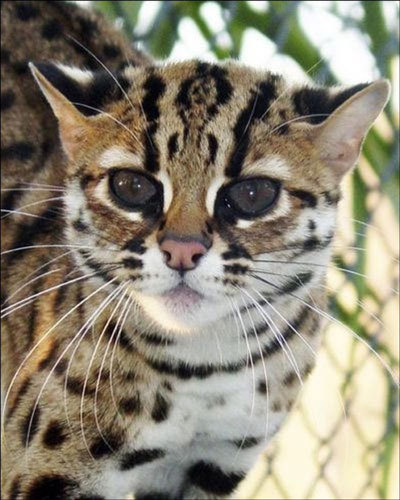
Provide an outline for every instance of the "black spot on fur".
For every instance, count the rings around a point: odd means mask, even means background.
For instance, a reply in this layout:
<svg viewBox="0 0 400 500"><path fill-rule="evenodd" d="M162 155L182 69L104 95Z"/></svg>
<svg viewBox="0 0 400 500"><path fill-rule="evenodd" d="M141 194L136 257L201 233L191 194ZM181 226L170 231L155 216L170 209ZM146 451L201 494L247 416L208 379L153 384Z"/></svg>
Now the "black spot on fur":
<svg viewBox="0 0 400 500"><path fill-rule="evenodd" d="M310 207L312 208L316 206L317 202L315 195L310 192L302 190L290 190L289 192L291 195L296 197L302 201L302 207Z"/></svg>
<svg viewBox="0 0 400 500"><path fill-rule="evenodd" d="M123 398L119 403L119 407L122 413L126 414L127 415L139 414L141 412L142 408L142 404L141 402L140 395L137 391L134 396L129 398Z"/></svg>
<svg viewBox="0 0 400 500"><path fill-rule="evenodd" d="M142 239L134 238L130 240L123 246L122 250L128 250L134 253L136 253L140 255L145 253L146 249L146 247L144 244L144 240Z"/></svg>
<svg viewBox="0 0 400 500"><path fill-rule="evenodd" d="M36 6L33 5L33 2L19 2L17 3L16 4L16 14L18 18L22 21L27 21L36 17L38 17L37 16L39 12Z"/></svg>
<svg viewBox="0 0 400 500"><path fill-rule="evenodd" d="M207 135L209 151L209 161L208 159L209 164L214 164L218 150L218 143L217 138L212 133L207 134Z"/></svg>
<svg viewBox="0 0 400 500"><path fill-rule="evenodd" d="M106 500L106 498L102 496L96 495L79 495L81 496L77 497L77 500Z"/></svg>
<svg viewBox="0 0 400 500"><path fill-rule="evenodd" d="M30 487L25 500L65 500L72 497L73 490L78 486L76 482L68 478L58 475L48 475L37 478Z"/></svg>
<svg viewBox="0 0 400 500"><path fill-rule="evenodd" d="M244 160L246 156L250 140L250 135L251 127L255 120L259 120L268 116L268 110L272 101L276 98L276 77L271 75L270 80L261 82L258 89L254 92L248 103L247 107L240 113L233 130L235 142L234 149L226 169L226 174L231 177L239 175Z"/></svg>
<svg viewBox="0 0 400 500"><path fill-rule="evenodd" d="M308 227L310 231L314 231L316 228L316 224L314 220L310 219L308 223Z"/></svg>
<svg viewBox="0 0 400 500"><path fill-rule="evenodd" d="M98 30L98 26L96 22L90 19L84 17L79 16L77 19L78 23L79 23L82 35L83 35L89 38L93 37Z"/></svg>
<svg viewBox="0 0 400 500"><path fill-rule="evenodd" d="M1 149L1 156L3 160L15 160L24 161L28 160L32 157L35 152L35 147L32 143L25 141L20 141L12 144Z"/></svg>
<svg viewBox="0 0 400 500"><path fill-rule="evenodd" d="M106 57L112 59L113 59L120 56L121 55L121 51L120 48L114 45L109 44L105 44L103 48L103 52Z"/></svg>
<svg viewBox="0 0 400 500"><path fill-rule="evenodd" d="M225 272L237 275L243 275L247 273L249 267L236 263L232 265L224 265L224 270Z"/></svg>
<svg viewBox="0 0 400 500"><path fill-rule="evenodd" d="M39 407L34 405L29 412L25 417L22 422L21 427L21 441L24 448L27 443L28 447L37 432L39 427L40 417L41 412ZM29 430L29 435L27 434Z"/></svg>
<svg viewBox="0 0 400 500"><path fill-rule="evenodd" d="M139 269L143 267L143 264L141 260L133 258L134 257L127 257L129 258L124 258L122 262L123 262L124 267L131 269Z"/></svg>
<svg viewBox="0 0 400 500"><path fill-rule="evenodd" d="M10 52L6 49L1 48L1 64L5 64L9 62L10 60Z"/></svg>
<svg viewBox="0 0 400 500"><path fill-rule="evenodd" d="M143 449L128 453L123 456L120 465L120 470L125 471L163 457L165 455L165 451L158 448L152 449Z"/></svg>
<svg viewBox="0 0 400 500"><path fill-rule="evenodd" d="M237 447L241 449L251 448L252 447L257 445L261 442L262 438L250 437L246 437L246 438L233 441L233 444Z"/></svg>
<svg viewBox="0 0 400 500"><path fill-rule="evenodd" d="M42 440L44 445L49 448L56 448L60 446L65 441L67 437L65 429L63 425L59 422L55 420L52 420L45 431Z"/></svg>
<svg viewBox="0 0 400 500"><path fill-rule="evenodd" d="M11 65L16 74L21 76L28 72L28 61L26 60L22 60L24 61L16 61L11 64L13 65Z"/></svg>
<svg viewBox="0 0 400 500"><path fill-rule="evenodd" d="M337 204L340 200L340 194L339 192L335 193L324 192L322 193L325 203L328 205L337 205Z"/></svg>
<svg viewBox="0 0 400 500"><path fill-rule="evenodd" d="M121 439L114 436L106 436L106 441L100 436L90 447L90 452L94 459L99 459L112 454L116 452L120 448L121 444Z"/></svg>
<svg viewBox="0 0 400 500"><path fill-rule="evenodd" d="M283 380L283 384L289 386L293 385L293 383L297 380L298 380L296 373L292 371L293 372L290 372L285 376Z"/></svg>
<svg viewBox="0 0 400 500"><path fill-rule="evenodd" d="M10 89L7 90L1 93L1 111L4 111L8 109L14 104L15 100L15 93Z"/></svg>
<svg viewBox="0 0 400 500"><path fill-rule="evenodd" d="M265 394L267 393L267 389L266 382L265 380L260 380L257 387L258 392L259 392L264 395Z"/></svg>
<svg viewBox="0 0 400 500"><path fill-rule="evenodd" d="M321 242L315 237L311 237L304 241L303 245L303 249L306 251L311 251L316 249L320 246Z"/></svg>
<svg viewBox="0 0 400 500"><path fill-rule="evenodd" d="M155 399L155 401L151 414L152 419L156 422L160 422L168 418L168 417L170 406L168 402L161 393L157 392Z"/></svg>
<svg viewBox="0 0 400 500"><path fill-rule="evenodd" d="M84 380L82 380L77 377L72 376L68 376L67 382L66 383L66 387L70 393L77 395L82 396L83 392L84 388L85 389L85 393L84 395L86 396L94 394L95 390L88 385L84 386Z"/></svg>
<svg viewBox="0 0 400 500"><path fill-rule="evenodd" d="M293 94L293 101L296 111L299 116L312 115L319 115L304 118L304 121L315 124L321 123L336 109L348 99L358 92L365 88L370 84L360 84L332 95L327 89L321 88L304 88L298 91Z"/></svg>
<svg viewBox="0 0 400 500"><path fill-rule="evenodd" d="M167 148L168 146L168 156L169 160L171 160L178 150L178 133L174 132L176 133L171 134L171 136L169 138Z"/></svg>
<svg viewBox="0 0 400 500"><path fill-rule="evenodd" d="M61 23L57 20L53 19L55 20L52 20L47 22L43 25L41 33L44 38L48 40L53 40L60 37L63 33L62 27Z"/></svg>
<svg viewBox="0 0 400 500"><path fill-rule="evenodd" d="M208 462L200 461L189 467L187 474L191 483L205 491L217 495L229 495L237 486L244 477L244 473L224 472L218 465Z"/></svg>
<svg viewBox="0 0 400 500"><path fill-rule="evenodd" d="M251 259L250 255L245 248L239 245L235 244L231 244L230 246L229 244L229 250L223 253L221 257L225 260L228 260L240 258L244 258Z"/></svg>
<svg viewBox="0 0 400 500"><path fill-rule="evenodd" d="M78 219L73 221L72 223L72 227L78 232L87 232L89 228L88 227L80 218Z"/></svg>

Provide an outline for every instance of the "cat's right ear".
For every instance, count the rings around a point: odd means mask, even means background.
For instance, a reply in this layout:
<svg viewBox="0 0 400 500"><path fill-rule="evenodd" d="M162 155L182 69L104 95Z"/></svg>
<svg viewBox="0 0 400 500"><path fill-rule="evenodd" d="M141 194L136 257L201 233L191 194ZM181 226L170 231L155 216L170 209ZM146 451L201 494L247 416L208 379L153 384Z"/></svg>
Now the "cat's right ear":
<svg viewBox="0 0 400 500"><path fill-rule="evenodd" d="M73 94L79 98L79 81L66 74L66 71L62 71L58 65L36 65L29 63L30 70L53 111L59 122L60 137L64 150L70 158L74 157L80 146L85 130L89 127L88 118L81 113L69 99L43 75L51 69L53 74L61 85L61 89L67 87L70 95ZM80 78L84 80L84 74L85 72L81 71ZM86 81L90 78L90 72L87 73ZM43 67L47 70L42 72Z"/></svg>

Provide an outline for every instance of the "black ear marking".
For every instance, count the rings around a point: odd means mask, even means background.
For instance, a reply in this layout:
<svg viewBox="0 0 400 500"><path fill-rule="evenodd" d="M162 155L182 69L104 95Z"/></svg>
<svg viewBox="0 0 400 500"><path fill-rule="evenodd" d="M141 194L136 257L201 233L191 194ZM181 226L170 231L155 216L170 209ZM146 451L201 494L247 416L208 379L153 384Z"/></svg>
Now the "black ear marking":
<svg viewBox="0 0 400 500"><path fill-rule="evenodd" d="M124 97L124 92L130 87L130 83L127 78L118 73L111 74L104 70L98 71L86 71L88 77L82 78L78 73L74 76L73 69L69 71L54 63L34 63L37 68L49 82L77 107L82 114L89 116L98 114L100 109L107 103L118 100Z"/></svg>
<svg viewBox="0 0 400 500"><path fill-rule="evenodd" d="M293 95L293 101L296 112L299 116L305 116L304 121L314 124L318 124L322 122L342 104L347 100L358 92L369 86L369 82L363 84L359 84L333 94L326 88L317 88L305 87L297 91ZM306 117L306 115L315 115L313 116Z"/></svg>

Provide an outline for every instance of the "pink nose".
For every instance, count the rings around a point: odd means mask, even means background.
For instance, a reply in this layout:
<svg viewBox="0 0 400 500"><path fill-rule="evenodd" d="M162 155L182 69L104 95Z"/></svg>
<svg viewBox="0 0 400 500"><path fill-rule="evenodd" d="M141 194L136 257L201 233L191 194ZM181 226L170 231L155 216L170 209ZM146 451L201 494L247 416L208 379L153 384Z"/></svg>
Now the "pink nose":
<svg viewBox="0 0 400 500"><path fill-rule="evenodd" d="M194 269L200 259L207 251L206 247L201 243L194 240L184 241L180 241L172 239L166 239L161 243L160 247L165 256L167 265L174 269L181 270L187 270Z"/></svg>

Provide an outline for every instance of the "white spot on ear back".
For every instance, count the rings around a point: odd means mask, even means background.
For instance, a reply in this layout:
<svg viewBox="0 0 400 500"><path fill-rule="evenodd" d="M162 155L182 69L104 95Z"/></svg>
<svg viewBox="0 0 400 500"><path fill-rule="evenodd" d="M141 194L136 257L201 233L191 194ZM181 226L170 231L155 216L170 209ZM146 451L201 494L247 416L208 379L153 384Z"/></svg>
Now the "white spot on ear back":
<svg viewBox="0 0 400 500"><path fill-rule="evenodd" d="M139 156L135 154L130 152L123 148L119 146L113 146L102 153L98 161L100 166L105 168L120 167L131 167L138 168L141 166L142 162Z"/></svg>
<svg viewBox="0 0 400 500"><path fill-rule="evenodd" d="M86 85L92 81L93 77L93 73L90 71L84 70L74 67L70 66L60 63L56 65L65 75L81 84Z"/></svg>
<svg viewBox="0 0 400 500"><path fill-rule="evenodd" d="M214 211L214 207L217 194L218 191L225 180L225 177L221 176L217 176L212 182L208 190L206 198L206 206L209 216L213 216Z"/></svg>
<svg viewBox="0 0 400 500"><path fill-rule="evenodd" d="M157 176L156 176L159 181L163 184L164 198L164 205L163 210L165 214L168 210L170 205L173 197L173 192L171 182L166 172L161 170Z"/></svg>

